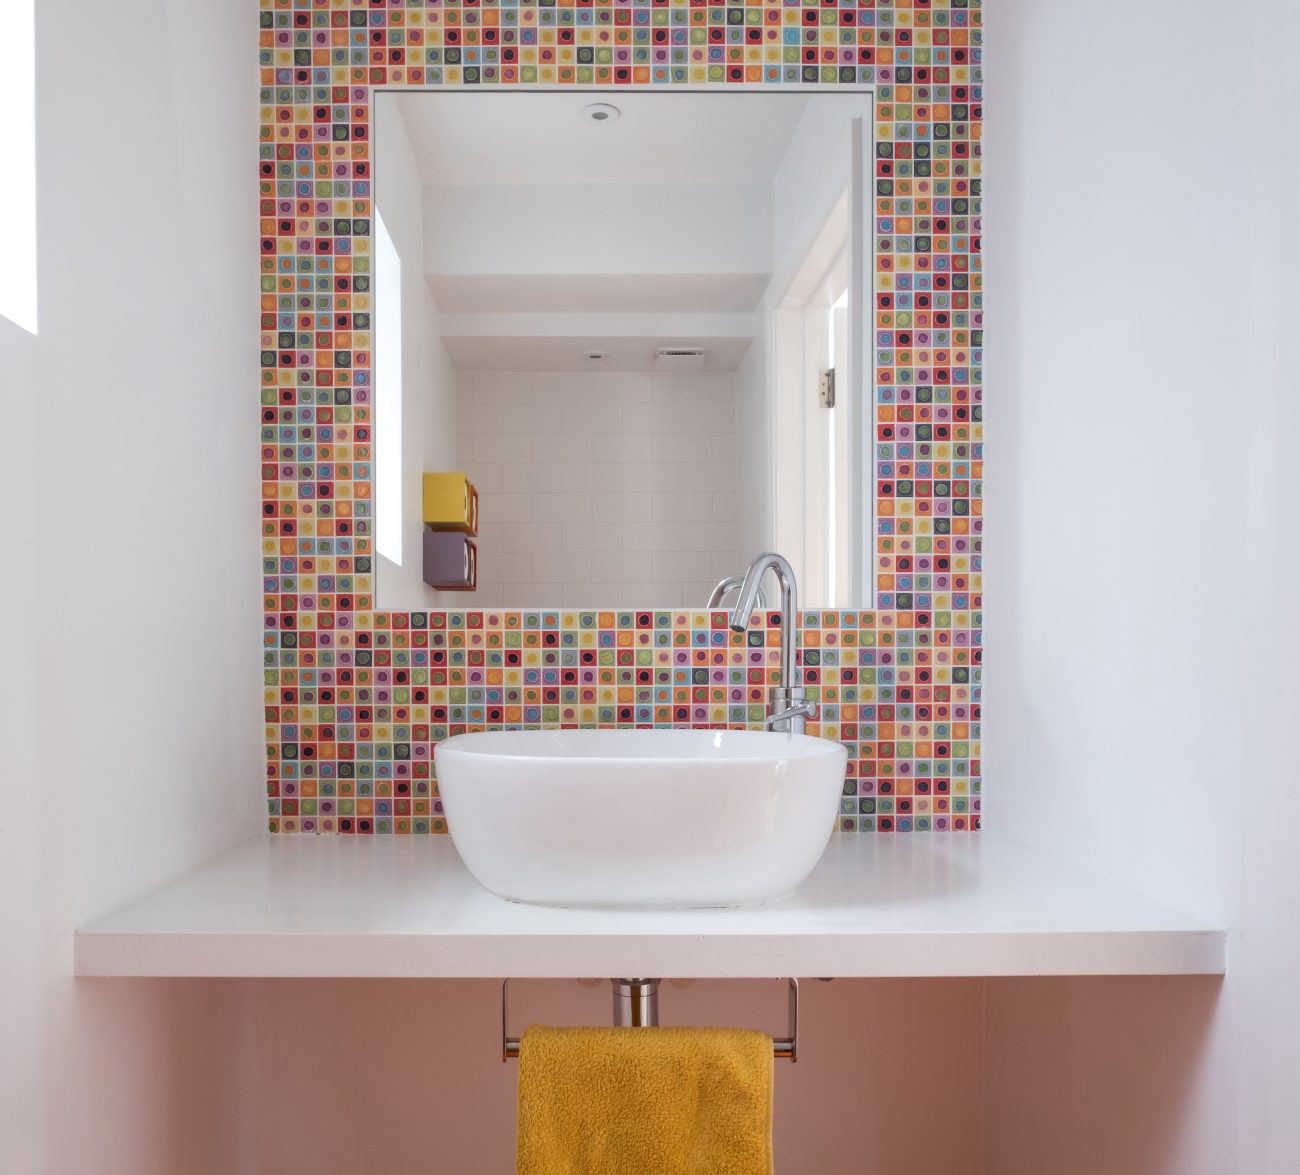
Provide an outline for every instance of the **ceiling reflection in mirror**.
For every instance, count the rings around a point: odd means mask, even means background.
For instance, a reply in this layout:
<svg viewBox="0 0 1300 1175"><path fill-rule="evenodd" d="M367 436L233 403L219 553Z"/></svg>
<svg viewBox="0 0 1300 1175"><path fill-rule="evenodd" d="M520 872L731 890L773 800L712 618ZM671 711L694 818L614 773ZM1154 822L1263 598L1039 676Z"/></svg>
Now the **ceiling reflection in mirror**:
<svg viewBox="0 0 1300 1175"><path fill-rule="evenodd" d="M870 367L864 356L871 264L863 170L871 164L871 94L841 91L818 93L377 93L373 270L377 605L384 609L483 608L705 608L718 581L741 574L759 551L780 550L797 572L803 604L816 607L869 607L872 507Z"/></svg>

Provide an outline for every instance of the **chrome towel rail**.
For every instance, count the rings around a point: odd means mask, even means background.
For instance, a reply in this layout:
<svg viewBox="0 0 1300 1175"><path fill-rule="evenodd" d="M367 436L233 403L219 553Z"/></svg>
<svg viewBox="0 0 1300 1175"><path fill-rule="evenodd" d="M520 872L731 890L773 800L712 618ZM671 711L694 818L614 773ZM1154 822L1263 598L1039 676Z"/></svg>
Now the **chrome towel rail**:
<svg viewBox="0 0 1300 1175"><path fill-rule="evenodd" d="M658 1025L658 979L612 979L616 1026L653 1027ZM790 977L788 981L788 1037L773 1039L773 1057L797 1062L798 1041L799 988L797 979ZM502 982L502 1063L519 1056L520 1039L509 1035L509 1014L508 991L510 978Z"/></svg>

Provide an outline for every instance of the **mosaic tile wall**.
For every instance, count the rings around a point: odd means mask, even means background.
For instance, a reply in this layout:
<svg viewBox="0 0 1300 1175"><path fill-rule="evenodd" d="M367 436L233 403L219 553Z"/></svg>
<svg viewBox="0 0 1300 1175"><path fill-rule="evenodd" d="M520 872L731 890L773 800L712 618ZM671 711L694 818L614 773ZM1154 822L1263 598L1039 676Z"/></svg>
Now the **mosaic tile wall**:
<svg viewBox="0 0 1300 1175"><path fill-rule="evenodd" d="M874 344L876 403L876 610L801 613L800 662L824 709L812 732L843 740L850 752L840 825L844 831L933 831L978 829L981 515L979 141L981 106L980 0L265 0L260 28L263 557L269 828L277 832L403 835L446 832L432 769L435 742L459 731L506 726L758 726L766 688L778 678L780 632L773 613L744 637L728 632L723 612L379 612L373 609L370 243L370 96L376 86L874 86L876 97Z"/></svg>

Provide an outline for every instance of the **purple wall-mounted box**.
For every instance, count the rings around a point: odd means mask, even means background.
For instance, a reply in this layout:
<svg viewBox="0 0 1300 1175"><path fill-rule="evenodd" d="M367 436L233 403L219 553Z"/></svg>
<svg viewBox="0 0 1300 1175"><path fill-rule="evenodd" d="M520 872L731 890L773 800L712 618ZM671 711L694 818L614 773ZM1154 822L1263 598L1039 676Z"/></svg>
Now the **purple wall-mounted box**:
<svg viewBox="0 0 1300 1175"><path fill-rule="evenodd" d="M423 537L423 579L432 588L443 590L476 590L477 556L475 542L465 533L451 531L438 531L425 527Z"/></svg>

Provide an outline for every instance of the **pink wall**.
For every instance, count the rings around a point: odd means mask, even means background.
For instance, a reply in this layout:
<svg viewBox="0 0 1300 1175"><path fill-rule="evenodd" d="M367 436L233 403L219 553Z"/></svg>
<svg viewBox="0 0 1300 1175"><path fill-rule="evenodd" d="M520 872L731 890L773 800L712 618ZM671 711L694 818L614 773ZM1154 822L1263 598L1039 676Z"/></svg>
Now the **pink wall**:
<svg viewBox="0 0 1300 1175"><path fill-rule="evenodd" d="M28 1075L42 1099L41 1121L18 1122L7 1138L28 1149L26 1162L3 1167L16 1175L249 1175L259 1171L252 1103L247 1081L255 1055L245 1008L246 993L231 985L214 982L75 982L69 978L47 982L41 1009L41 1055Z"/></svg>
<svg viewBox="0 0 1300 1175"><path fill-rule="evenodd" d="M426 982L270 982L256 983L258 1154L267 1175L354 1175L359 1171L423 1175L433 1170L504 1175L513 1170L516 1064L500 1062L500 988L494 980ZM778 1172L843 1175L874 1171L895 1175L978 1175L981 1170L982 980L808 982L804 982L799 1063L777 1062L774 1135ZM785 1024L785 985L776 981L701 981L683 991L664 984L660 1012L664 1023L736 1025L780 1032ZM512 983L512 1032L532 1022L608 1024L611 999L607 983L590 990L570 980Z"/></svg>
<svg viewBox="0 0 1300 1175"><path fill-rule="evenodd" d="M985 1170L992 1175L1216 1175L1257 1168L1235 1167L1231 1135L1222 1129L1222 1117L1232 1114L1231 1087L1212 1039L1222 980L1216 977L1105 979L1025 979L988 981L986 1007Z"/></svg>

